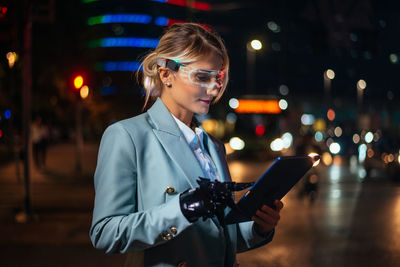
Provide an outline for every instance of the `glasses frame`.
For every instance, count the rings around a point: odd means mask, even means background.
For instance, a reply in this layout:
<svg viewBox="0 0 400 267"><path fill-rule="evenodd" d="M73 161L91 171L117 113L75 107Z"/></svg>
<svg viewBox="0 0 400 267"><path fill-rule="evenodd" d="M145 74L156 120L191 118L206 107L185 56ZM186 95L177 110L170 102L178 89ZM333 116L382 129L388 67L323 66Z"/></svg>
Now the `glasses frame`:
<svg viewBox="0 0 400 267"><path fill-rule="evenodd" d="M184 63L180 63L174 60L166 59L158 59L157 62L158 66L167 68L178 73L180 69L181 76L186 77L192 83L202 87L208 88L216 86L219 90L223 87L225 74L225 69L223 66L220 71L212 70L200 69L189 66ZM214 76L214 82L210 82L206 83L198 82L192 79L192 73L197 72L203 73ZM185 70L189 68L191 70Z"/></svg>

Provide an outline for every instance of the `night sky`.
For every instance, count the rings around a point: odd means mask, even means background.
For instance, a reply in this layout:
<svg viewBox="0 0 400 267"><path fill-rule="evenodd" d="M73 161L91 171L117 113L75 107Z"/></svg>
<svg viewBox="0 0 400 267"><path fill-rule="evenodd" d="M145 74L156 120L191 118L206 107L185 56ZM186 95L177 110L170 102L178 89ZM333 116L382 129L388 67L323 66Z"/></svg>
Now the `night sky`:
<svg viewBox="0 0 400 267"><path fill-rule="evenodd" d="M336 76L332 83L332 96L346 101L352 98L356 99L356 83L360 78L367 81L366 101L381 103L386 102L388 90L392 92L395 99L398 99L398 90L397 75L399 68L398 62L393 60L399 56L398 52L399 42L398 34L399 24L397 17L399 5L390 1L246 1L246 4L237 4L237 8L225 12L221 12L221 16L217 16L216 29L220 27L227 44L233 64L232 71L232 86L235 92L245 85L241 74L246 71L245 56L245 42L257 37L265 43L265 48L256 58L256 83L257 93L277 94L280 83L288 85L290 92L297 96L322 97L323 91L323 72L329 68L335 70ZM274 32L268 26L268 22L274 22L280 27L279 31Z"/></svg>
<svg viewBox="0 0 400 267"><path fill-rule="evenodd" d="M87 26L87 19L92 16L117 13L140 13L208 24L221 35L226 44L231 61L231 81L224 99L250 94L280 96L279 87L285 84L289 89L288 98L294 101L309 101L315 104L321 104L321 100L324 96L323 83L323 72L329 68L335 71L335 78L332 82L330 102L339 106L356 107L356 84L359 79L363 79L368 83L364 95L364 102L371 110L378 110L390 103L393 107L399 101L400 95L398 84L400 45L398 16L400 9L398 1L346 0L322 1L324 0L246 1L208 1L211 5L211 11L199 11L173 5L151 1L99 1L88 3L78 0L72 1L56 1L55 18L52 23L35 22L33 28L34 91L51 92L55 77L64 78L67 87L74 72L82 71L87 73L87 79L98 93L104 81L111 77L118 90L110 99L132 93L140 95L140 91L130 72L109 73L99 72L94 69L95 62L110 60L138 60L150 49L146 48L88 48L88 43L93 39L114 36L124 37L137 36L156 38L162 34L163 27L154 25L136 25L132 24ZM263 49L256 54L254 69L254 91L248 91L247 85L246 43L255 38L263 42ZM37 13L44 13L39 7L48 1L33 1ZM23 19L18 22L21 36ZM21 37L16 48L22 50ZM15 3L14 9L21 8ZM19 12L19 17L23 16L23 12ZM120 31L117 35L116 25Z"/></svg>

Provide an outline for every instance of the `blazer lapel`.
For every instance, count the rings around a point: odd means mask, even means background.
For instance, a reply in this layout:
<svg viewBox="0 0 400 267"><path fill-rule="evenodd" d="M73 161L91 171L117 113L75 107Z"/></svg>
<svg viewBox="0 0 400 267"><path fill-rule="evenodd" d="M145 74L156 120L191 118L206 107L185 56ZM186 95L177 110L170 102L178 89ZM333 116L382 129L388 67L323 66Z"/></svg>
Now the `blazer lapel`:
<svg viewBox="0 0 400 267"><path fill-rule="evenodd" d="M199 176L203 176L204 175L198 161L190 148L176 123L168 110L160 99L158 99L148 111L148 113L154 125L153 131L169 156L179 167L183 171L185 178L192 188L198 187L197 180Z"/></svg>
<svg viewBox="0 0 400 267"><path fill-rule="evenodd" d="M199 176L204 176L203 172L199 163L186 141L178 126L169 111L159 97L151 108L147 111L154 125L153 131L170 157L182 170L187 181L192 188L198 187L197 180ZM210 152L210 157L211 155L223 182L227 177L220 159L219 151L209 136L205 134L207 140L206 142ZM221 226L215 216L211 218L217 228Z"/></svg>
<svg viewBox="0 0 400 267"><path fill-rule="evenodd" d="M229 176L229 171L225 158L225 154L221 150L214 142L211 137L207 134L203 128L202 128L205 134L204 137L204 142L213 161L217 169L218 173L220 176L221 182L227 181L231 181L230 174ZM212 219L215 224L219 227L221 226L217 218L214 216ZM227 213L227 209L226 208L225 213L226 214Z"/></svg>

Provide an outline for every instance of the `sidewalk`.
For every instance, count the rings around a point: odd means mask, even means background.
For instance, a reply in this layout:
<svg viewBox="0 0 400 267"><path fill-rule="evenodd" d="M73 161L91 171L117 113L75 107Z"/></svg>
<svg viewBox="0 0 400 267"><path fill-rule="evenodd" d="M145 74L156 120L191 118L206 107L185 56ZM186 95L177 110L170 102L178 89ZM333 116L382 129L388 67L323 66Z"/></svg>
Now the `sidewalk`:
<svg viewBox="0 0 400 267"><path fill-rule="evenodd" d="M295 187L284 199L285 207L282 211L279 225L272 243L238 255L239 266L254 267L261 266L332 267L341 266L345 267L400 266L400 255L398 243L399 228L398 209L399 211L400 187L381 177L364 181L359 179L357 170L352 170L347 166L333 166L319 169L320 187L316 201L312 204L305 199L299 199ZM12 267L17 266L40 267L109 266L123 266L125 255L105 255L93 248L88 236L91 220L94 195L93 180L98 144L86 144L84 150L83 174L75 173L75 148L73 144L60 144L49 148L47 166L45 170L32 169L32 178L31 189L32 207L39 220L28 223L16 223L14 217L23 206L24 194L24 183L22 178L18 180L15 163L0 167L0 266ZM238 160L228 162L233 179L237 181L249 181L261 175L267 168L268 163L264 162Z"/></svg>
<svg viewBox="0 0 400 267"><path fill-rule="evenodd" d="M96 163L98 144L85 144L83 155L83 169L81 173L75 172L75 144L58 144L48 148L46 168L38 170L32 163L31 180L31 198L32 208L37 219L28 223L18 223L14 220L16 215L23 207L25 192L22 161L19 167L19 177L15 161L0 168L0 250L1 266L100 266L123 265L124 255L116 255L108 256L94 249L89 240L89 231L91 220L94 195L93 182L93 175Z"/></svg>

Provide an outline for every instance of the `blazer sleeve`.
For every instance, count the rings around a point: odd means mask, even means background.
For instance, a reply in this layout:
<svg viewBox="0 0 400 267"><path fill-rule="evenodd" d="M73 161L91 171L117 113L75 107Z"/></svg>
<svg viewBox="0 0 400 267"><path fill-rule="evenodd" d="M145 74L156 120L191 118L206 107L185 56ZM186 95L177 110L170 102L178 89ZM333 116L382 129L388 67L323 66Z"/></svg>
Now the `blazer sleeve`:
<svg viewBox="0 0 400 267"><path fill-rule="evenodd" d="M252 221L248 222L238 223L237 226L238 237L237 244L237 251L238 253L242 252L262 246L272 241L274 234L274 230L270 232L265 235L261 235L257 233L254 227L254 223L255 222Z"/></svg>
<svg viewBox="0 0 400 267"><path fill-rule="evenodd" d="M108 253L118 252L122 253L141 250L164 243L169 239L173 238L187 228L190 224L181 212L179 204L179 196L174 197L164 204L142 211L138 211L137 200L137 189L138 183L137 178L135 142L122 124L116 123L107 128L101 140L94 180L95 192L95 199L92 223L90 231L90 238L95 247ZM175 227L177 231L170 232L171 225Z"/></svg>

